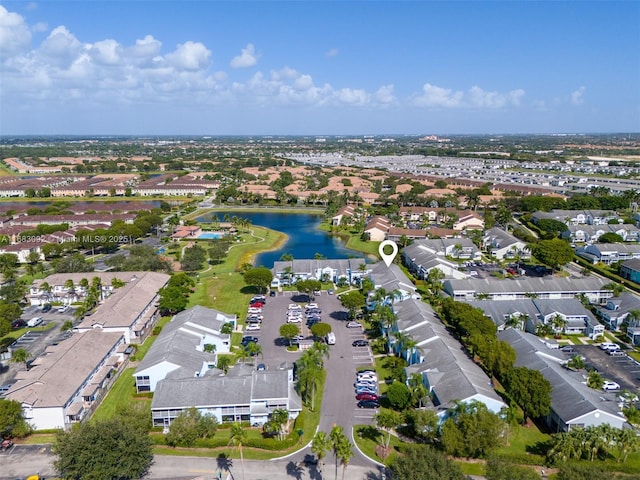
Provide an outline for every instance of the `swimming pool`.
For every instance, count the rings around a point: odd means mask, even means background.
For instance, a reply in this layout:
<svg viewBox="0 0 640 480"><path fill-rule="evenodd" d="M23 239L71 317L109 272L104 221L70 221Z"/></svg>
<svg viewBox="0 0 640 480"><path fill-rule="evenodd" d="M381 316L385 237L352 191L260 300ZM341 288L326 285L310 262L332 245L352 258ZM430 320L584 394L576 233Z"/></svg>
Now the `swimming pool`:
<svg viewBox="0 0 640 480"><path fill-rule="evenodd" d="M196 238L201 239L219 239L223 237L223 234L216 232L203 232Z"/></svg>

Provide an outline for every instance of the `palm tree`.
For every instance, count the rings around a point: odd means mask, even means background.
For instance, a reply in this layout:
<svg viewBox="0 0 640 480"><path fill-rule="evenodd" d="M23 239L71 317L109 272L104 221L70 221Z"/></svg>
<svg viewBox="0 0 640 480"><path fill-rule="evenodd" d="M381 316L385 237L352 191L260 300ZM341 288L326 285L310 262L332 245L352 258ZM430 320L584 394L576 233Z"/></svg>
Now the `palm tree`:
<svg viewBox="0 0 640 480"><path fill-rule="evenodd" d="M552 324L554 331L556 335L559 335L563 332L566 325L567 324L567 320L557 313L553 318L552 320Z"/></svg>
<svg viewBox="0 0 640 480"><path fill-rule="evenodd" d="M428 391L424 385L422 375L419 373L412 373L408 380L409 385L413 402L414 405L418 404L418 408L422 408L423 402L428 396Z"/></svg>
<svg viewBox="0 0 640 480"><path fill-rule="evenodd" d="M335 424L329 434L329 439L331 447L335 456L335 479L337 480L338 460L343 466L343 479L344 477L344 471L352 455L353 455L351 451L352 445L344 433L343 427L336 425Z"/></svg>
<svg viewBox="0 0 640 480"><path fill-rule="evenodd" d="M26 368L28 369L28 365L27 363L29 359L31 356L30 352L23 348L19 348L12 352L11 361L15 363L24 363Z"/></svg>
<svg viewBox="0 0 640 480"><path fill-rule="evenodd" d="M242 448L247 439L247 434L240 423L234 422L231 427L229 444L232 444L239 449L241 461L242 478L244 480L245 476L244 471L243 454L243 450Z"/></svg>
<svg viewBox="0 0 640 480"><path fill-rule="evenodd" d="M628 456L631 452L636 451L640 445L640 441L635 430L629 429L616 429L615 434L615 442L618 453L618 462L626 462Z"/></svg>
<svg viewBox="0 0 640 480"><path fill-rule="evenodd" d="M325 432L319 431L314 435L312 442L311 451L316 455L318 462L318 468L321 473L322 471L323 460L327 453L331 447L330 441Z"/></svg>

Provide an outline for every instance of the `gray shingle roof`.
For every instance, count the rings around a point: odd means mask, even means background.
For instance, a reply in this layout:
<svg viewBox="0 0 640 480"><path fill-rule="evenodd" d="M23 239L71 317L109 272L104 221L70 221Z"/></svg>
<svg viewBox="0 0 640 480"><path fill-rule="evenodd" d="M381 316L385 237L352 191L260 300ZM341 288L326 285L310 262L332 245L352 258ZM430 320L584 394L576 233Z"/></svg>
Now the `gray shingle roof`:
<svg viewBox="0 0 640 480"><path fill-rule="evenodd" d="M135 376L148 369L165 361L185 370L183 375L190 376L196 371L200 371L203 363L212 362L215 358L215 354L196 350L201 342L201 338L205 335L216 335L223 339L230 340L230 335L218 334L222 325L233 318L215 310L200 306L195 306L174 316L170 322L166 324L156 340L136 369Z"/></svg>
<svg viewBox="0 0 640 480"><path fill-rule="evenodd" d="M540 371L551 384L553 389L551 396L553 410L563 422L567 423L581 416L596 410L600 410L619 417L617 405L615 401L615 395L592 389L583 384L584 379L579 372L573 372L564 368L562 364L566 359L562 353L557 350L550 349L535 336L528 333L509 328L497 334L500 339L508 342L517 352L516 366L523 366L535 370Z"/></svg>

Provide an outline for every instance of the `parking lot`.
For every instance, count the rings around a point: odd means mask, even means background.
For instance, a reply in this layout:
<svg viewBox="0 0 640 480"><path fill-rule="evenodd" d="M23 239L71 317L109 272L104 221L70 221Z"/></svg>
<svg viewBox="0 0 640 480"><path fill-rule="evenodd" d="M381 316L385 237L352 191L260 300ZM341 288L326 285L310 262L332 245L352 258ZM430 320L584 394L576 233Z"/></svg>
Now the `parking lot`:
<svg viewBox="0 0 640 480"><path fill-rule="evenodd" d="M376 409L359 409L355 397L354 381L357 367L373 366L373 356L369 346L352 346L353 341L366 338L363 328L347 328L348 316L337 296L323 292L312 300L321 311L322 322L330 324L336 337L336 343L329 346L329 356L325 361L327 375L323 400L323 412L320 428L329 431L333 424L343 425L347 432L354 423L370 423ZM281 338L279 332L280 326L286 322L288 307L293 303L304 305L310 301L307 296L293 292L280 292L274 297L266 296L266 304L262 307L263 322L260 330L247 333L258 337L262 350L263 358L256 359L255 363L264 363L268 369L276 368L284 362L294 362L301 356L301 351L291 352L287 351L287 341ZM302 336L310 337L311 333L304 320L298 324Z"/></svg>
<svg viewBox="0 0 640 480"><path fill-rule="evenodd" d="M26 322L35 317L42 317L42 322L36 327L27 329L27 332L22 334L10 347L13 350L22 348L28 352L31 361L42 354L49 345L57 344L68 336L70 332L61 332L60 329L64 322L68 320L73 321L74 308L70 308L62 314L55 307L45 313L38 307L31 306L24 309L20 318ZM4 361L4 365L0 372L0 385L4 385L12 383L18 371L24 369L24 365L15 363L8 361ZM12 336L17 336L15 332Z"/></svg>
<svg viewBox="0 0 640 480"><path fill-rule="evenodd" d="M617 382L623 390L637 391L640 386L640 364L627 355L619 356L612 356L594 345L573 345L575 353L567 354L567 358L577 354L581 355L586 359L585 362L589 367L594 367L605 379Z"/></svg>

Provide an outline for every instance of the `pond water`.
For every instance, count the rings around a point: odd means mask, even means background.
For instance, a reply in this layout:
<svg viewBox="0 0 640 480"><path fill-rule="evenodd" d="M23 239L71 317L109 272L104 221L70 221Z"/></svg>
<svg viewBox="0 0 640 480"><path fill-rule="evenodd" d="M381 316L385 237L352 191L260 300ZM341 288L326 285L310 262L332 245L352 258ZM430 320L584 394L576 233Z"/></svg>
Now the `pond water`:
<svg viewBox="0 0 640 480"><path fill-rule="evenodd" d="M279 250L260 254L256 257L255 265L272 268L274 262L279 260L283 254L292 254L295 259L312 259L318 253L329 259L337 259L353 257L364 257L362 253L346 248L341 240L322 231L317 228L322 220L322 215L316 214L279 213L271 212L234 212L232 216L246 218L254 225L262 226L284 233L289 237L287 242ZM204 223L211 222L213 217L217 217L219 221L223 221L223 214L215 212L200 217L196 220Z"/></svg>

